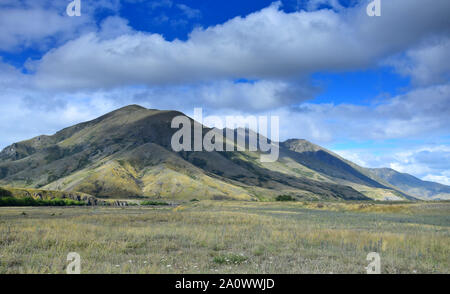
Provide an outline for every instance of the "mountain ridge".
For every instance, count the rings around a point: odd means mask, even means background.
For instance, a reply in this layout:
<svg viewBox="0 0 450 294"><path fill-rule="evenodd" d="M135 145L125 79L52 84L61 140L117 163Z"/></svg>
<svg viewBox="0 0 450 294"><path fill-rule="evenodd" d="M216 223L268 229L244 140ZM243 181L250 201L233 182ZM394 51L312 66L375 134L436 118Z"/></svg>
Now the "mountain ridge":
<svg viewBox="0 0 450 294"><path fill-rule="evenodd" d="M390 168L371 168L370 171L377 175L377 176L394 185L404 192L421 199L450 199L450 186L444 185L439 183L428 181L424 181L418 178L406 173L402 173Z"/></svg>
<svg viewBox="0 0 450 294"><path fill-rule="evenodd" d="M106 114L95 119L63 129L50 136L43 135L9 145L0 152L0 185L68 191L77 191L96 196L117 198L142 197L177 199L212 199L269 200L284 193L299 199L367 200L371 199L388 200L415 199L409 193L396 187L378 175L343 158L324 148L302 139L291 139L280 143L280 159L274 163L262 163L258 160L258 152L239 151L229 152L174 152L171 148L171 138L176 129L171 129L171 120L176 116L185 115L179 111L149 109L136 105L129 105ZM204 133L212 129L204 127Z"/></svg>

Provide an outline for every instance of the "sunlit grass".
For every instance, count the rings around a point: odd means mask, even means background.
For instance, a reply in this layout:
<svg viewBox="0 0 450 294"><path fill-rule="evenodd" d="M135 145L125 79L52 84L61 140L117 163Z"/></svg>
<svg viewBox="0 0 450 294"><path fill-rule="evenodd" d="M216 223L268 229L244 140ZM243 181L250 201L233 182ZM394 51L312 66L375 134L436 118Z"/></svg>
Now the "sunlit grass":
<svg viewBox="0 0 450 294"><path fill-rule="evenodd" d="M117 208L108 207L34 208L0 208L0 273L65 273L67 253L75 251L82 256L82 273L331 273L365 273L366 255L373 250L381 254L382 273L449 273L450 235L450 203L391 204L329 203L306 202L284 203L230 202L199 201L176 207L139 207Z"/></svg>

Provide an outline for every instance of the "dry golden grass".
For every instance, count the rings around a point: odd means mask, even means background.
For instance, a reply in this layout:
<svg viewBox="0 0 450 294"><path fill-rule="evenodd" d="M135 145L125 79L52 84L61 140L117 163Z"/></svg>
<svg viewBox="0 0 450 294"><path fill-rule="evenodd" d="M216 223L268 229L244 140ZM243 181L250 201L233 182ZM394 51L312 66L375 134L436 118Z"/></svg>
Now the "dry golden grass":
<svg viewBox="0 0 450 294"><path fill-rule="evenodd" d="M418 204L372 204L316 203L312 202L296 203L219 202L202 201L175 207L138 207L116 208L107 207L61 208L0 208L0 273L65 273L67 253L75 251L81 255L81 273L351 273L365 273L366 257L369 252L375 251L381 254L382 273L449 273L450 235L450 203Z"/></svg>

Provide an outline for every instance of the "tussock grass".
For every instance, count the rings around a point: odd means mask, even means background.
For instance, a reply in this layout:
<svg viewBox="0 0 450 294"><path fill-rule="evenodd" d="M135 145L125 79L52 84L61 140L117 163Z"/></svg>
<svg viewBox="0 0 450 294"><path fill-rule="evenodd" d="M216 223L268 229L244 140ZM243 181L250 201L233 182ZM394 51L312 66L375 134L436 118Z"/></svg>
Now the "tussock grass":
<svg viewBox="0 0 450 294"><path fill-rule="evenodd" d="M381 254L382 273L449 273L450 235L450 203L427 203L387 205L374 203L366 207L353 206L359 204L323 203L319 209L314 202L273 203L200 201L188 203L176 208L166 207L131 207L123 208L99 207L47 208L43 207L17 208L0 208L0 273L65 273L67 253L74 251L82 255L82 273L331 273L365 273L366 255L373 250Z"/></svg>

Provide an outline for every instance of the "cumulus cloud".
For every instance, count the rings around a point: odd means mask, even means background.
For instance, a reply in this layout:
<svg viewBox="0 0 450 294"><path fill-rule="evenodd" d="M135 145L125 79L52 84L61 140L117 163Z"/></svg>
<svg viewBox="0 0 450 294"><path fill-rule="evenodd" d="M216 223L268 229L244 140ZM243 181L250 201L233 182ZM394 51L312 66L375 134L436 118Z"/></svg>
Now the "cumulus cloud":
<svg viewBox="0 0 450 294"><path fill-rule="evenodd" d="M261 80L240 82L230 81L220 81L197 84L188 84L177 86L141 87L124 87L92 91L87 90L72 93L50 92L27 87L17 87L2 93L1 97L6 100L20 98L19 100L27 102L27 108L34 109L67 105L60 102L64 100L68 103L82 107L98 101L110 101L110 108L98 108L102 110L111 110L117 107L133 103L157 109L176 109L189 113L195 107L202 107L211 114L217 115L236 114L246 115L255 113L280 116L281 138L305 138L317 143L324 144L344 139L353 140L421 139L448 135L450 127L450 84L440 85L416 89L373 105L335 104L327 103L317 104L306 101L315 95L317 90L306 81L292 80ZM7 66L20 80L20 73ZM90 113L101 115L99 111ZM32 123L22 119L23 123ZM58 100L51 99L55 96Z"/></svg>
<svg viewBox="0 0 450 294"><path fill-rule="evenodd" d="M96 24L92 14L98 9L108 9L115 12L118 8L119 0L109 1L103 0L99 1L89 0L82 1L82 15L78 17L69 17L66 13L66 7L69 2L63 0L53 1L47 0L41 1L26 0L22 1L4 1L0 2L0 50L11 52L24 49L31 47L45 51L55 44L60 45L69 40L77 37L85 33L96 30Z"/></svg>
<svg viewBox="0 0 450 294"><path fill-rule="evenodd" d="M442 175L432 175L430 174L422 178L422 180L428 181L435 182L450 186L450 173L449 171L446 171L442 172Z"/></svg>
<svg viewBox="0 0 450 294"><path fill-rule="evenodd" d="M43 134L49 135L68 126L95 118L110 111L114 110L123 105L123 103L129 104L126 99L116 100L110 98L116 93L105 93L99 92L68 94L43 92L24 87L22 88L12 88L4 89L0 94L0 130L0 149L15 142L31 138Z"/></svg>
<svg viewBox="0 0 450 294"><path fill-rule="evenodd" d="M393 65L400 74L412 77L413 81L416 85L423 86L446 82L450 80L450 62L445 62L450 59L450 38L446 37L444 38L439 38L419 47L409 50L401 56L392 58L386 62L388 64Z"/></svg>
<svg viewBox="0 0 450 294"><path fill-rule="evenodd" d="M129 34L133 34L133 30L129 25L127 20L118 16L110 16L103 20L100 26L98 33L99 38L104 40L107 39L112 39L122 35Z"/></svg>
<svg viewBox="0 0 450 294"><path fill-rule="evenodd" d="M156 87L146 88L133 95L138 101L149 102L156 108L192 109L194 107L203 107L212 111L218 112L235 111L244 110L248 112L258 112L265 111L296 103L300 103L308 99L312 99L318 90L306 81L273 81L264 80L260 81L246 81L242 82L226 81L220 81L207 83L177 86Z"/></svg>
<svg viewBox="0 0 450 294"><path fill-rule="evenodd" d="M364 5L358 5L338 13L332 10L304 11L289 13L281 11L278 3L247 16L234 18L223 24L204 29L200 28L194 30L187 41L176 40L168 42L159 34L140 33L120 36L114 39L103 40L94 33L86 34L48 53L36 63L36 83L45 88L69 89L100 88L138 84L151 85L190 83L218 79L268 79L303 76L314 72L328 70L348 70L375 65L381 59L406 49L432 34L444 34L450 32L450 22L446 11L450 11L450 1L437 0L431 5L425 5L419 0L397 0L384 3L382 18L371 18L366 15Z"/></svg>
<svg viewBox="0 0 450 294"><path fill-rule="evenodd" d="M393 168L401 172L409 173L420 174L424 176L434 171L438 171L441 172L447 170L447 166L446 162L449 162L450 158L450 147L446 146L436 146L434 147L421 147L414 150L400 152L394 153L395 162L391 162L389 165Z"/></svg>
<svg viewBox="0 0 450 294"><path fill-rule="evenodd" d="M30 77L23 75L18 69L11 65L4 63L2 58L0 55L0 86L2 89L4 91L10 88L24 87L24 86L28 87L28 86L31 81L30 82Z"/></svg>
<svg viewBox="0 0 450 294"><path fill-rule="evenodd" d="M446 135L450 127L450 84L415 89L405 94L389 99L378 104L366 106L350 104L320 104L304 103L299 106L284 110L283 117L289 117L291 121L296 121L297 136L309 138L314 141L326 143L341 138L347 138L355 140L363 140L367 139L380 140L399 138L414 138L431 136Z"/></svg>
<svg viewBox="0 0 450 294"><path fill-rule="evenodd" d="M424 180L435 181L446 185L450 184L450 176L448 164L450 161L450 146L435 146L433 147L423 147L408 151L395 153L389 165L390 167L398 171L415 175Z"/></svg>

